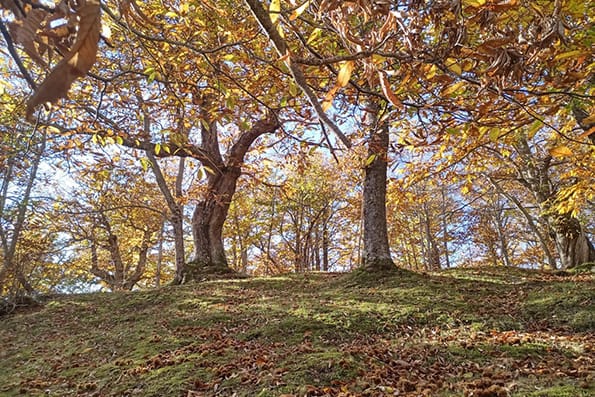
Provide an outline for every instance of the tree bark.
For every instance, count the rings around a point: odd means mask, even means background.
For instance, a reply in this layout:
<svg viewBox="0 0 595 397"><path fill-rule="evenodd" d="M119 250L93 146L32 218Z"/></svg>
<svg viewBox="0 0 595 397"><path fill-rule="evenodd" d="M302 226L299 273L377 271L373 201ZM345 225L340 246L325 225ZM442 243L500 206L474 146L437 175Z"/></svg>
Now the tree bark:
<svg viewBox="0 0 595 397"><path fill-rule="evenodd" d="M15 262L15 257L22 230L26 219L31 193L37 177L37 174L41 160L45 152L47 141L47 132L43 132L33 159L29 175L26 182L25 189L18 204L16 218L13 224L13 229L12 234L9 239L6 229L5 231L0 224L0 229L2 240L3 261L0 271L0 294L3 292L5 279L9 273L12 273L21 286L29 295L35 292L33 287L26 278L23 272L22 265ZM0 215L3 214L12 174L13 164L9 160L9 166L5 172L5 179L2 186L2 194L0 197Z"/></svg>
<svg viewBox="0 0 595 397"><path fill-rule="evenodd" d="M199 279L205 274L221 274L234 273L227 263L223 239L223 228L233 196L236 190L237 182L241 174L241 168L246 154L255 140L262 135L273 132L280 126L272 114L266 119L256 122L250 130L242 133L237 141L231 148L228 154L227 162L224 162L221 155L217 138L217 125L213 122L207 127L202 125L202 150L208 153L210 158L215 160L216 168L209 170L207 192L204 198L196 205L192 219L192 230L195 249L194 259L185 266L183 280Z"/></svg>
<svg viewBox="0 0 595 397"><path fill-rule="evenodd" d="M380 107L375 103L370 102L368 106L367 125L369 129L368 158L366 162L363 192L363 252L361 265L363 269L373 272L380 272L396 270L395 263L391 260L386 213L387 171L387 153L389 145L389 128L387 122L379 122Z"/></svg>
<svg viewBox="0 0 595 397"><path fill-rule="evenodd" d="M520 139L515 148L524 161L523 168L519 169L520 182L528 188L534 195L541 208L547 223L553 233L556 247L562 269L569 269L591 261L595 261L595 249L583 229L578 219L574 217L570 213L560 214L551 208L551 202L555 195L555 190L549 176L552 159L550 155L540 159L535 158L526 139Z"/></svg>
<svg viewBox="0 0 595 397"><path fill-rule="evenodd" d="M570 269L584 263L595 262L595 249L582 228L579 221L569 214L561 214L563 215L552 216L553 229L555 234L555 240L557 251L559 255L562 269Z"/></svg>

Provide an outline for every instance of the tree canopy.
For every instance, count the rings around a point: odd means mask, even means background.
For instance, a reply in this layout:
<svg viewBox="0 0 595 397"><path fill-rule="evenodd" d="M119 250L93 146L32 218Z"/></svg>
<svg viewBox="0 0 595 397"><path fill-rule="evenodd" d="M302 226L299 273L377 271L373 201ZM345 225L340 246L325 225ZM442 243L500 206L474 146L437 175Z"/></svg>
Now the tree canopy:
<svg viewBox="0 0 595 397"><path fill-rule="evenodd" d="M60 263L70 270L56 275L82 285L93 278L112 289L129 289L171 278L178 283L202 277L206 272L270 274L279 271L348 270L359 264L376 272L400 266L424 271L470 264L570 268L595 261L593 243L595 184L595 71L592 2L575 0L303 1L194 1L2 0L1 5L2 60L0 64L2 194L0 205L3 263L0 272L0 287L5 290L14 284L28 290L57 288L61 281L42 287L39 269L52 269ZM68 247L69 256L55 255L57 247ZM63 191L44 188L64 180Z"/></svg>

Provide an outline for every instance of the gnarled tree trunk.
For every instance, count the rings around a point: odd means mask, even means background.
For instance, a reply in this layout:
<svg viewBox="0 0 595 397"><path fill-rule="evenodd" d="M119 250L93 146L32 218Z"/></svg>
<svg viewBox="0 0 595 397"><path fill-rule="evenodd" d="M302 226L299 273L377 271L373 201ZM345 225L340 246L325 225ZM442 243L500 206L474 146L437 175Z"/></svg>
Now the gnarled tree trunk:
<svg viewBox="0 0 595 397"><path fill-rule="evenodd" d="M227 217L230 204L236 189L238 179L241 175L241 169L246 154L255 140L262 135L274 132L279 126L276 119L271 115L266 119L256 122L249 131L242 132L227 154L227 161L223 160L219 147L216 122L209 123L208 127L203 125L201 130L202 136L201 151L207 155L213 168L208 171L208 186L206 195L195 207L192 220L192 229L195 248L194 259L185 265L183 279L184 281L199 279L205 274L222 274L235 272L229 267L226 257L223 239L223 226Z"/></svg>

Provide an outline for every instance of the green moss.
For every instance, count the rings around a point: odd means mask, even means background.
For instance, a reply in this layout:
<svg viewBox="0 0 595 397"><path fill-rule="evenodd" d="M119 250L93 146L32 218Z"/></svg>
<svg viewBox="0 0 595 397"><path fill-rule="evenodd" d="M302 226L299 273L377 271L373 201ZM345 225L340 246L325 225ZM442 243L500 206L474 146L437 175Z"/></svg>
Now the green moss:
<svg viewBox="0 0 595 397"><path fill-rule="evenodd" d="M590 397L594 395L595 391L595 387L582 387L579 385L573 385L561 384L561 385L539 388L539 390L532 390L528 389L515 391L512 395L518 397Z"/></svg>
<svg viewBox="0 0 595 397"><path fill-rule="evenodd" d="M431 395L457 395L482 375L478 368L491 368L506 372L514 396L592 396L583 362L590 341L585 332L595 329L593 308L594 284L583 274L578 282L537 272L510 269L510 275L501 270L458 269L431 276L396 270L385 275L359 271L351 275L313 274L251 279L210 281L149 291L59 296L34 310L1 318L0 329L0 396L51 395L70 396L95 394L110 397L129 395L158 396L185 395L189 389L209 396L216 384L220 395L263 396L322 394L337 395L344 389L351 395L380 392L382 386L397 387L404 380L430 369L440 386L425 384L421 378L415 385L432 389ZM581 367L576 377L555 376L577 366ZM539 363L547 363L552 373L538 373ZM533 364L516 370L527 359ZM405 389L414 387L404 382Z"/></svg>

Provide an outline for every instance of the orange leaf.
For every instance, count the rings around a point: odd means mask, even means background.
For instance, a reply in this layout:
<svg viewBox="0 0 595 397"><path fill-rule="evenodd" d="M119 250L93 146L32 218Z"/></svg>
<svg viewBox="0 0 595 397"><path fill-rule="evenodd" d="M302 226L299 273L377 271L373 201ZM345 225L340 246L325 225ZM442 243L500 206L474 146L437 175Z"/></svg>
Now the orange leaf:
<svg viewBox="0 0 595 397"><path fill-rule="evenodd" d="M334 99L335 95L339 88L339 86L334 86L327 94L321 105L323 111L326 111L331 107L333 99Z"/></svg>
<svg viewBox="0 0 595 397"><path fill-rule="evenodd" d="M560 146L554 147L549 151L552 156L555 157L568 157L573 155L573 151L566 146L562 145Z"/></svg>
<svg viewBox="0 0 595 397"><path fill-rule="evenodd" d="M403 105L399 98L393 92L390 87L390 83L384 71L378 71L379 76L382 90L385 96L395 107L401 109Z"/></svg>

